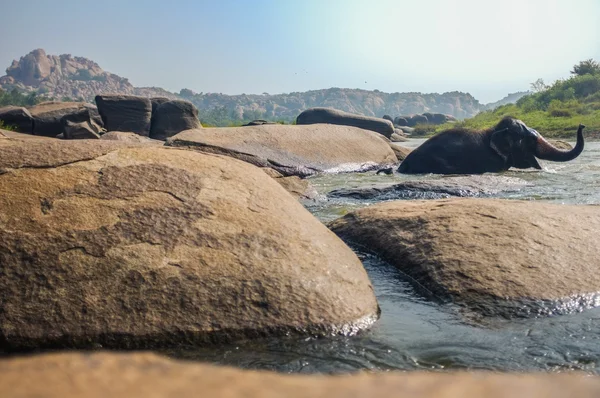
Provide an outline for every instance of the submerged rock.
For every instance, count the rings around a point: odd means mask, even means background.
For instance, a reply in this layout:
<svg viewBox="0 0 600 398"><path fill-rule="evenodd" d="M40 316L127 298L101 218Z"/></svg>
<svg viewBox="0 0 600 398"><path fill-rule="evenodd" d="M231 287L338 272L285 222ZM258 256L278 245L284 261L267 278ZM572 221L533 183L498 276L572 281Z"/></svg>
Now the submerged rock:
<svg viewBox="0 0 600 398"><path fill-rule="evenodd" d="M2 138L0 148L0 326L0 351L63 347L84 347L143 348L222 341L235 338L300 333L315 335L338 333L352 334L376 321L379 309L368 277L357 255L260 169L230 158L190 151L113 141L21 141Z"/></svg>
<svg viewBox="0 0 600 398"><path fill-rule="evenodd" d="M439 297L450 299L487 314L514 316L546 315L571 312L598 305L600 288L600 255L597 249L597 242L600 231L600 207L546 204L547 203L486 199L451 199L430 201L399 201L382 203L358 210L330 223L330 228L340 236L373 251L411 277L416 284Z"/></svg>
<svg viewBox="0 0 600 398"><path fill-rule="evenodd" d="M296 122L298 125L317 124L330 124L350 126L373 131L383 135L389 139L395 132L392 122L385 119L354 114L330 108L311 108L302 112L297 118Z"/></svg>
<svg viewBox="0 0 600 398"><path fill-rule="evenodd" d="M340 189L332 191L328 194L330 197L366 200L418 199L437 199L453 197L466 197L489 196L504 192L517 191L526 186L527 182L519 178L487 175L474 175L470 176L446 177L441 179L417 180L404 181L399 183L389 184L380 184L367 187Z"/></svg>
<svg viewBox="0 0 600 398"><path fill-rule="evenodd" d="M384 398L454 398L473 397L508 398L525 396L531 398L558 398L571 397L590 398L600 396L600 377L573 373L557 374L507 374L488 372L392 372L373 373L369 372L341 376L313 375L291 375L272 372L244 370L185 361L179 361L149 353L65 353L6 359L0 360L0 384L8 393L7 397L38 397L57 398L102 397L153 398L206 396L211 397L244 398L282 397L299 398L340 398L361 397Z"/></svg>
<svg viewBox="0 0 600 398"><path fill-rule="evenodd" d="M200 151L222 154L246 161L260 167L270 167L285 175L307 176L324 172L350 172L371 170L386 165L395 165L398 161L388 143L376 133L354 127L322 124L301 126L289 125L265 125L230 128L216 128L184 131L168 140L167 145L179 147L187 147Z"/></svg>

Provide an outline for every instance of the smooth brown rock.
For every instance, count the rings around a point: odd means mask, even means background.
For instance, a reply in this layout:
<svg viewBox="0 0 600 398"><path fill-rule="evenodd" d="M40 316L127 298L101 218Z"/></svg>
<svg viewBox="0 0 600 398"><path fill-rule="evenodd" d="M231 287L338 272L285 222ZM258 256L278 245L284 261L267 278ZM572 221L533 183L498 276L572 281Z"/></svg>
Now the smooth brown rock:
<svg viewBox="0 0 600 398"><path fill-rule="evenodd" d="M403 161L408 155L412 150L413 149L408 148L392 143L389 144L396 156L399 161Z"/></svg>
<svg viewBox="0 0 600 398"><path fill-rule="evenodd" d="M394 133L390 136L390 141L395 142L404 142L408 141L408 139L402 129L396 128Z"/></svg>
<svg viewBox="0 0 600 398"><path fill-rule="evenodd" d="M103 134L100 139L110 141L118 141L134 143L142 143L156 145L160 146L164 145L164 142L157 140L150 139L131 132L127 132L113 131Z"/></svg>
<svg viewBox="0 0 600 398"><path fill-rule="evenodd" d="M297 117L296 122L298 125L323 124L329 124L350 126L373 131L383 135L389 139L395 132L393 123L385 119L349 113L337 109L316 107L305 110Z"/></svg>
<svg viewBox="0 0 600 398"><path fill-rule="evenodd" d="M600 396L600 378L576 373L552 374L503 374L487 372L455 372L451 373L431 372L389 372L377 374L370 373L336 376L310 375L286 375L261 371L252 371L173 360L147 353L126 354L104 353L87 354L69 353L17 358L0 360L0 390L3 398L47 397L68 398L88 397L139 398L199 397L260 398L284 397L297 398L393 398L464 398L468 397L507 398L523 397L532 398L562 398L566 397L593 398Z"/></svg>
<svg viewBox="0 0 600 398"><path fill-rule="evenodd" d="M388 143L376 133L353 127L324 124L302 126L290 125L265 125L234 128L215 128L184 131L168 140L167 145L192 148L201 151L228 155L251 163L260 167L270 167L287 176L291 175L306 176L323 172L349 172L376 169L384 165L391 165L398 162Z"/></svg>
<svg viewBox="0 0 600 398"><path fill-rule="evenodd" d="M236 338L278 334L351 334L372 324L379 312L369 279L357 256L341 241L260 169L230 158L184 150L101 140L20 142L14 139L11 145L0 145L0 350L60 347L105 347L126 348L200 344Z"/></svg>
<svg viewBox="0 0 600 398"><path fill-rule="evenodd" d="M520 315L566 313L595 305L600 291L600 255L597 249L598 236L600 232L600 207L549 204L537 202L483 199L450 199L426 201L401 201L382 203L355 211L329 224L332 230L345 239L363 245L397 267L434 295L455 300L482 311Z"/></svg>
<svg viewBox="0 0 600 398"><path fill-rule="evenodd" d="M97 95L95 98L99 113L103 121L103 124L107 131L124 131L133 132L142 136L148 137L150 133L152 108L152 101L148 98L126 95Z"/></svg>

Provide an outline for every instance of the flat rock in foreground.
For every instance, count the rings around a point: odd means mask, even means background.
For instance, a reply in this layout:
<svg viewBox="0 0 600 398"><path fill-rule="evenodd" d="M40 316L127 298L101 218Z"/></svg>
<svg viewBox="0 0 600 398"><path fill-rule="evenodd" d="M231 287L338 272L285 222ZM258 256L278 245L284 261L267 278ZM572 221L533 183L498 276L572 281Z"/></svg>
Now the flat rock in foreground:
<svg viewBox="0 0 600 398"><path fill-rule="evenodd" d="M189 130L178 134L168 140L167 145L179 147L187 147L201 151L228 155L248 162L261 167L270 167L285 175L307 176L323 172L350 172L371 170L386 165L396 164L398 160L387 142L376 133L354 127L323 124L301 126L291 125L263 125L234 128L216 128Z"/></svg>
<svg viewBox="0 0 600 398"><path fill-rule="evenodd" d="M106 397L147 398L189 397L266 398L274 397L307 398L353 398L357 397L388 398L458 398L471 397L504 398L524 397L531 398L561 398L565 397L594 398L600 396L600 379L596 376L577 374L506 374L479 372L472 373L462 372L447 373L433 372L388 372L380 374L361 374L337 376L309 375L286 375L261 371L252 371L173 360L146 353L127 354L103 353L86 354L70 353L7 359L0 360L0 390L5 398L43 397L52 398Z"/></svg>
<svg viewBox="0 0 600 398"><path fill-rule="evenodd" d="M536 202L484 199L449 199L426 201L399 201L383 203L358 210L330 223L331 229L343 238L356 243L376 253L411 277L419 285L435 295L462 303L486 313L525 316L540 314L566 313L597 305L600 291L600 254L596 248L600 231L600 207L549 204Z"/></svg>
<svg viewBox="0 0 600 398"><path fill-rule="evenodd" d="M197 152L114 141L21 141L0 139L0 268L0 351L63 347L97 347L132 348L215 342L232 338L294 333L323 334L352 334L372 324L378 317L378 308L368 276L356 255L280 186L260 169L230 158Z"/></svg>

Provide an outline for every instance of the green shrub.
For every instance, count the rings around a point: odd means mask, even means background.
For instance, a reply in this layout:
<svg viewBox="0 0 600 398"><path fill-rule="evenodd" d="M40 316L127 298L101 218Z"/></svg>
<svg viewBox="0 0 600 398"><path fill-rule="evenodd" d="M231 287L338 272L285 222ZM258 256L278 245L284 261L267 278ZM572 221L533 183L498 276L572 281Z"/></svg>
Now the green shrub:
<svg viewBox="0 0 600 398"><path fill-rule="evenodd" d="M1 119L0 122L0 129L6 130L9 131L17 131L15 127L15 126L5 124Z"/></svg>

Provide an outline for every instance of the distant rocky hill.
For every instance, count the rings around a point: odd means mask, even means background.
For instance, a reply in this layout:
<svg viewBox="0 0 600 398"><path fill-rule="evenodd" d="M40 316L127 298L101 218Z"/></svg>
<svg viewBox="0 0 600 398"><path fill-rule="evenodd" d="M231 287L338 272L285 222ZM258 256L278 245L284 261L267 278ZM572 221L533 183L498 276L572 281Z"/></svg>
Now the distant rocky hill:
<svg viewBox="0 0 600 398"><path fill-rule="evenodd" d="M159 88L136 88L127 79L105 71L96 62L80 57L74 57L69 54L57 55L47 55L43 49L37 49L15 61L6 70L6 75L0 78L0 88L8 91L16 88L21 91L28 92L34 91L41 95L59 100L65 98L92 101L95 95L103 93L114 93L149 96L166 96L172 98L178 97L174 94Z"/></svg>
<svg viewBox="0 0 600 398"><path fill-rule="evenodd" d="M450 92L442 94L402 93L387 93L376 90L372 91L357 89L331 88L327 89L272 95L229 95L210 93L195 94L188 90L181 90L180 95L184 98L191 101L200 109L210 109L224 106L232 112L231 119L248 119L259 118L288 120L295 117L304 110L313 107L330 107L344 111L369 116L381 117L385 114L398 116L429 112L448 114L460 119L474 115L484 108L482 104L468 93L456 92Z"/></svg>
<svg viewBox="0 0 600 398"><path fill-rule="evenodd" d="M482 104L468 93L456 92L426 94L420 93L387 93L376 90L372 91L356 89L333 88L273 95L229 95L213 93L195 93L186 88L176 94L157 87L134 87L127 79L105 71L96 63L85 58L68 55L47 55L43 49L37 49L15 61L6 70L6 76L0 77L0 88L4 90L18 89L23 92L34 92L58 100L67 99L81 99L92 102L95 95L111 93L155 97L182 98L190 101L198 107L201 119L214 119L214 123L218 124L224 121L263 119L292 121L300 113L309 107L330 107L345 111L364 115L381 117L385 114L396 116L431 112L448 114L460 119L473 116L488 107Z"/></svg>
<svg viewBox="0 0 600 398"><path fill-rule="evenodd" d="M532 93L533 92L527 91L523 92L517 92L509 94L505 97L495 102L486 104L485 107L486 110L492 110L498 107L503 105L515 103L521 98Z"/></svg>

